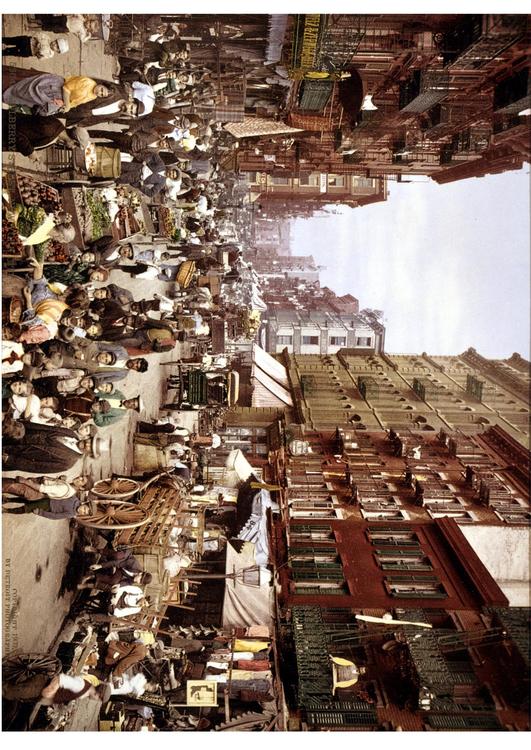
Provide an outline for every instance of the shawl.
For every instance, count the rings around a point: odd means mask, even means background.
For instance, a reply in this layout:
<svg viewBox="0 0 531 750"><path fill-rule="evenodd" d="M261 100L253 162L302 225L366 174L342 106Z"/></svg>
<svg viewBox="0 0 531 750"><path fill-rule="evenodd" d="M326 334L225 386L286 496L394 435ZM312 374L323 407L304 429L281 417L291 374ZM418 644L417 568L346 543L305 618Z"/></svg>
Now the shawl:
<svg viewBox="0 0 531 750"><path fill-rule="evenodd" d="M80 105L92 101L97 98L94 90L98 83L91 78L83 76L72 76L64 80L64 88L70 93L70 108L74 108Z"/></svg>

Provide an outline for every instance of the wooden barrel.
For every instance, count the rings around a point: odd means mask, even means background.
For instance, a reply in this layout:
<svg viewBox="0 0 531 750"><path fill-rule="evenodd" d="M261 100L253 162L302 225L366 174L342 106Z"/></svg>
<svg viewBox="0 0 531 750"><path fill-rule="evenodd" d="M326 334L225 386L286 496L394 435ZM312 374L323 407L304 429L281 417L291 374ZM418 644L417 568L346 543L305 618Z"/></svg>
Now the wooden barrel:
<svg viewBox="0 0 531 750"><path fill-rule="evenodd" d="M96 167L92 176L104 178L118 178L121 174L121 167L120 150L118 149L103 145L96 145Z"/></svg>

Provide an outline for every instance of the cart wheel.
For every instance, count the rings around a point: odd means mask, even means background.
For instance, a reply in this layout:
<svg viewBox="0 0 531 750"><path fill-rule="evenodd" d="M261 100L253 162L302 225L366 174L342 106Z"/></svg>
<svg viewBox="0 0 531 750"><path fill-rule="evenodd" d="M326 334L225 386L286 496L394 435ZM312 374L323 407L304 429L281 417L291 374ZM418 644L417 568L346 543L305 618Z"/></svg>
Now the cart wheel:
<svg viewBox="0 0 531 750"><path fill-rule="evenodd" d="M101 497L112 499L116 499L130 497L136 493L140 487L139 483L132 479L124 477L117 477L100 480L94 484L91 492Z"/></svg>
<svg viewBox="0 0 531 750"><path fill-rule="evenodd" d="M88 526L100 530L113 530L120 529L135 528L143 525L149 521L150 516L145 509L133 503L120 500L105 500L99 498L91 501L92 510L90 515L78 517L77 520L81 525Z"/></svg>
<svg viewBox="0 0 531 750"><path fill-rule="evenodd" d="M59 659L51 655L38 653L22 653L3 658L2 671L3 680L2 695L6 700L32 701L38 699L44 687L48 685L52 678L61 672L62 666Z"/></svg>

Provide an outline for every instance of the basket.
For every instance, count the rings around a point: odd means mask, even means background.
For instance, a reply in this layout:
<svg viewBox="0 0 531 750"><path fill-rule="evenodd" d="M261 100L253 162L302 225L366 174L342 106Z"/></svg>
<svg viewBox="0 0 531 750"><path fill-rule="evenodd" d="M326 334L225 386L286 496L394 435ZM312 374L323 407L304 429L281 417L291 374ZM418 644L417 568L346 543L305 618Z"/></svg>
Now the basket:
<svg viewBox="0 0 531 750"><path fill-rule="evenodd" d="M121 165L120 150L118 149L102 145L96 145L96 163L93 176L103 178L118 178L121 174Z"/></svg>

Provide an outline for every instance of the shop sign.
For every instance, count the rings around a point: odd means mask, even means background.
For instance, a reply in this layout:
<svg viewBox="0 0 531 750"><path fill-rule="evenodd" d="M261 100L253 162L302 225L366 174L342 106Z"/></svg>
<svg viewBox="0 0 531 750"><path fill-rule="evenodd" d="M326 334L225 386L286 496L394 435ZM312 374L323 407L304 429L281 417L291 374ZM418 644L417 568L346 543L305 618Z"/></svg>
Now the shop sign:
<svg viewBox="0 0 531 750"><path fill-rule="evenodd" d="M186 691L186 706L217 706L217 683L205 680L187 680Z"/></svg>
<svg viewBox="0 0 531 750"><path fill-rule="evenodd" d="M294 77L299 78L302 71L314 69L315 63L316 53L318 49L321 21L321 14L306 14L304 17L304 25L302 33L298 30L295 33L293 56L292 62Z"/></svg>

